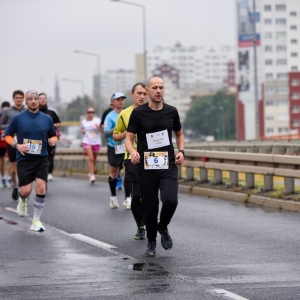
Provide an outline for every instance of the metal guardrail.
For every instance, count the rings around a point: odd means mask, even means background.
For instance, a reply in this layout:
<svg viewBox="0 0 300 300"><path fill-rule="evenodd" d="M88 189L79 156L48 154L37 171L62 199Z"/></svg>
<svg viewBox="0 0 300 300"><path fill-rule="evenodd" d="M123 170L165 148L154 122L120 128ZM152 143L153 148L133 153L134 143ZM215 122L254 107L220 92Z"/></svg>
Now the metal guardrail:
<svg viewBox="0 0 300 300"><path fill-rule="evenodd" d="M236 141L214 142L194 142L186 143L185 149L190 149L220 151L240 152L255 153L279 154L294 155L300 155L300 140L272 140L274 141L266 140L251 140L249 141Z"/></svg>
<svg viewBox="0 0 300 300"><path fill-rule="evenodd" d="M223 171L228 171L230 174L230 184L234 186L238 186L238 178L239 173L245 173L245 186L250 189L255 187L255 174L259 174L263 176L264 180L264 191L270 191L274 189L274 176L280 176L284 178L284 185L285 193L289 194L294 192L295 184L295 179L300 178L300 156L271 154L249 153L221 151L199 150L195 150L187 149L186 156L183 166L185 169L185 179L189 181L195 180L196 169L198 169L200 176L200 182L208 182L208 171L213 170L214 184L219 184L223 183ZM57 149L55 159L55 168L72 172L88 172L88 160L82 149ZM108 173L109 168L107 160L106 150L103 146L97 158L96 169L101 173ZM183 168L179 166L179 178L182 178L182 172Z"/></svg>

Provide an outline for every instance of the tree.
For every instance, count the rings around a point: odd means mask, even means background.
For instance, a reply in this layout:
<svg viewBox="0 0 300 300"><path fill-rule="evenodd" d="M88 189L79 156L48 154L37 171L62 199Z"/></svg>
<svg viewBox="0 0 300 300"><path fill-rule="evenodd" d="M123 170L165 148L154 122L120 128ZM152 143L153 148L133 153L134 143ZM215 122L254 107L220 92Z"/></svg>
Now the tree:
<svg viewBox="0 0 300 300"><path fill-rule="evenodd" d="M210 135L214 135L216 140L223 140L236 139L235 135L236 131L235 126L236 122L235 121L235 94L228 94L223 91L218 91L215 95L211 95L200 97L194 102L192 106L187 112L186 117L184 123L184 128L193 130L200 137Z"/></svg>
<svg viewBox="0 0 300 300"><path fill-rule="evenodd" d="M78 97L70 103L67 106L67 107L63 113L62 113L64 118L63 119L67 121L80 121L80 118L86 114L86 109L90 106L94 108L97 115L98 109L98 105L87 96L86 95L83 97Z"/></svg>

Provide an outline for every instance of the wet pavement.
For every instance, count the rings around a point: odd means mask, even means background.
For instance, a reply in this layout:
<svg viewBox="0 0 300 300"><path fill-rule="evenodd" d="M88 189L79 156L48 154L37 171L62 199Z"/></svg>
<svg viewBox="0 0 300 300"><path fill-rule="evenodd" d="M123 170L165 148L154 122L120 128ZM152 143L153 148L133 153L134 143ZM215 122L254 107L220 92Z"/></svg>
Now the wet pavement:
<svg viewBox="0 0 300 300"><path fill-rule="evenodd" d="M44 233L30 232L30 218L19 218L11 212L0 210L0 243L1 247L0 260L0 300L37 299L144 299L225 299L217 294L209 287L189 278L165 270L155 263L155 259L151 258L147 261L140 261L117 252L112 255L109 251L99 248L91 256L89 248L94 246L78 240L67 234L48 225Z"/></svg>

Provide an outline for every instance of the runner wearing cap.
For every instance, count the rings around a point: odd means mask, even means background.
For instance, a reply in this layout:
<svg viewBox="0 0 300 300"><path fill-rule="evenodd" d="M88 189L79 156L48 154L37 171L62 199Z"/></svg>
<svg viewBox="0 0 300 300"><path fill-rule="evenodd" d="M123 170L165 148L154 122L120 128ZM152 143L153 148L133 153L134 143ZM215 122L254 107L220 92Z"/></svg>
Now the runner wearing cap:
<svg viewBox="0 0 300 300"><path fill-rule="evenodd" d="M14 105L4 111L1 117L0 124L0 130L5 130L10 123L13 117L18 114L25 110L25 106L23 105L24 99L24 92L20 90L15 90L13 93L13 99ZM8 149L9 163L9 175L11 179L12 180L8 180L12 187L13 187L12 194L12 199L14 200L18 200L19 196L18 191L17 170L16 155L16 150L8 144L7 151Z"/></svg>
<svg viewBox="0 0 300 300"><path fill-rule="evenodd" d="M41 232L45 230L44 225L40 222L40 218L45 202L46 184L48 173L48 160L47 143L51 146L55 146L58 139L56 133L51 117L39 111L38 93L34 90L30 90L25 95L25 99L28 109L13 117L9 125L6 129L4 135L5 141L12 147L17 150L17 170L20 188L19 197L19 202L17 208L17 212L20 217L26 216L27 210L27 205L32 189L32 182L35 181L35 185L36 195L34 201L34 208L33 219L31 227L31 231ZM17 141L12 137L17 136Z"/></svg>
<svg viewBox="0 0 300 300"><path fill-rule="evenodd" d="M118 201L116 195L116 191L117 179L120 168L123 164L125 147L123 142L115 142L113 138L113 133L116 123L118 115L122 110L124 106L124 101L126 97L120 92L116 92L111 96L113 106L113 110L106 116L104 123L104 134L108 139L107 151L109 166L110 164L110 173L108 181L109 183L111 193L110 202L110 208L118 208L119 206ZM125 199L123 203L127 209L130 209L130 189L125 187Z"/></svg>

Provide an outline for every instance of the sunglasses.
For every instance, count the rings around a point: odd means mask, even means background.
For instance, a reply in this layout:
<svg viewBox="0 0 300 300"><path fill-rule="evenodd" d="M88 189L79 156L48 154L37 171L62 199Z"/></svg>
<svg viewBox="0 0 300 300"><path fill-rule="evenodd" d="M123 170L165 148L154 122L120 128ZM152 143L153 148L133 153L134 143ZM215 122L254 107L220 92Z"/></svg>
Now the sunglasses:
<svg viewBox="0 0 300 300"><path fill-rule="evenodd" d="M96 112L94 111L87 111L88 114L94 114Z"/></svg>

